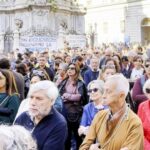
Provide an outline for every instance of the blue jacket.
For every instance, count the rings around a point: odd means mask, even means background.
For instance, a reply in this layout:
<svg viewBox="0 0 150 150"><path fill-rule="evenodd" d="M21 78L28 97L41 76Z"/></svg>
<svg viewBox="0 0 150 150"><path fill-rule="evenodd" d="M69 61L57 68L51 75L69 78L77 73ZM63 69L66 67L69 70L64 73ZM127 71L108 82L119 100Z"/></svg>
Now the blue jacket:
<svg viewBox="0 0 150 150"><path fill-rule="evenodd" d="M65 120L63 116L54 109L56 108L52 108L51 112L45 117L35 126L28 113L29 112L25 112L23 113L16 119L15 124L21 125L25 127L27 129L31 131L32 131L32 135L35 140L37 141L38 149L39 150L64 150L64 145L67 135L67 125Z"/></svg>
<svg viewBox="0 0 150 150"><path fill-rule="evenodd" d="M84 80L87 87L88 85L91 81L92 81L97 79L99 75L99 71L94 72L90 69L89 69L85 72L84 76Z"/></svg>

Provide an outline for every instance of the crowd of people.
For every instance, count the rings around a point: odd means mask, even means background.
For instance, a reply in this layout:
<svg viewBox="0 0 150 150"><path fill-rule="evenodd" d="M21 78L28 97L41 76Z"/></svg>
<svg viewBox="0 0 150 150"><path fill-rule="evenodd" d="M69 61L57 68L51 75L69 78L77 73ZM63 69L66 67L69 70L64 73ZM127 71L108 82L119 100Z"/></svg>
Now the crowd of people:
<svg viewBox="0 0 150 150"><path fill-rule="evenodd" d="M105 45L105 48L67 50L61 51L51 51L45 50L40 52L36 51L28 51L21 53L17 50L0 56L0 140L1 138L0 150L85 150L149 150L150 148L150 86L150 60L149 53L150 49L144 49L138 45L131 47L123 47L120 49L112 45Z"/></svg>

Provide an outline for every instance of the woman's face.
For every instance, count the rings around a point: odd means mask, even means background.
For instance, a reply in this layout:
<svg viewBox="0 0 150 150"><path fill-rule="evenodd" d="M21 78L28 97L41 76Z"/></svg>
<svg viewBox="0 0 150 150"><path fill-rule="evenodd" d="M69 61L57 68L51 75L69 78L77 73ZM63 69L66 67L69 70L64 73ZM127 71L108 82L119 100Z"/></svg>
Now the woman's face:
<svg viewBox="0 0 150 150"><path fill-rule="evenodd" d="M90 100L94 101L93 102L101 99L102 95L102 94L99 89L97 85L93 83L93 85L92 83L88 91Z"/></svg>
<svg viewBox="0 0 150 150"><path fill-rule="evenodd" d="M6 87L6 78L2 73L1 71L0 73L0 89Z"/></svg>
<svg viewBox="0 0 150 150"><path fill-rule="evenodd" d="M37 76L33 76L30 82L32 84L36 83L42 80Z"/></svg>
<svg viewBox="0 0 150 150"><path fill-rule="evenodd" d="M106 65L111 65L109 66L114 65L115 65L113 60L111 60L107 62Z"/></svg>
<svg viewBox="0 0 150 150"><path fill-rule="evenodd" d="M106 81L109 76L110 78L110 76L115 74L116 73L115 69L107 68L109 69L106 69L103 75L104 80Z"/></svg>
<svg viewBox="0 0 150 150"><path fill-rule="evenodd" d="M137 67L141 67L142 65L142 60L140 58L135 61L134 62L134 66Z"/></svg>
<svg viewBox="0 0 150 150"><path fill-rule="evenodd" d="M76 70L74 65L72 63L68 68L67 72L68 76L75 76L76 74Z"/></svg>

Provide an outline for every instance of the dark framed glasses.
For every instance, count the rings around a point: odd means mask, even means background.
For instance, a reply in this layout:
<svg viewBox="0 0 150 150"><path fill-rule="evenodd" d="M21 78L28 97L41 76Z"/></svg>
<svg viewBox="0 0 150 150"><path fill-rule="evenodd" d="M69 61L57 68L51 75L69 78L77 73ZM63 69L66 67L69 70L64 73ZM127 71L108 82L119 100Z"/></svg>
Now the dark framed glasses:
<svg viewBox="0 0 150 150"><path fill-rule="evenodd" d="M93 88L95 89L89 89L88 92L89 94L93 92L94 93L95 93L100 89L96 88Z"/></svg>
<svg viewBox="0 0 150 150"><path fill-rule="evenodd" d="M115 65L103 65L102 68L102 70L109 69L115 69L116 68Z"/></svg>
<svg viewBox="0 0 150 150"><path fill-rule="evenodd" d="M145 64L145 66L147 69L150 65L150 64Z"/></svg>
<svg viewBox="0 0 150 150"><path fill-rule="evenodd" d="M68 70L75 70L75 67L68 67Z"/></svg>
<svg viewBox="0 0 150 150"><path fill-rule="evenodd" d="M150 89L148 88L145 89L146 93L150 94Z"/></svg>

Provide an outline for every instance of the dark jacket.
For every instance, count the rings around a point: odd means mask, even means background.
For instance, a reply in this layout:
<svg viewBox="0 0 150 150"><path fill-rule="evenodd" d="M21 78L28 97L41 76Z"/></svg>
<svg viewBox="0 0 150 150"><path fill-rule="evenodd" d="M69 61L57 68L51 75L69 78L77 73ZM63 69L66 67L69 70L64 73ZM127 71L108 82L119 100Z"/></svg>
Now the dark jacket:
<svg viewBox="0 0 150 150"><path fill-rule="evenodd" d="M87 87L88 85L91 81L92 81L97 79L99 75L99 71L97 71L95 72L90 69L86 71L84 75L84 80Z"/></svg>
<svg viewBox="0 0 150 150"><path fill-rule="evenodd" d="M78 79L77 84L78 91L81 96L81 102L80 100L81 104L82 105L86 105L88 102L87 92L86 87L84 83L83 81L82 83L82 81ZM65 86L67 82L68 79L63 80L61 83L60 83L58 87L60 94L61 97L65 91Z"/></svg>
<svg viewBox="0 0 150 150"><path fill-rule="evenodd" d="M20 102L19 97L17 95L7 96L9 95L5 93L1 93L0 96L0 124L12 124L14 120L18 110Z"/></svg>
<svg viewBox="0 0 150 150"><path fill-rule="evenodd" d="M38 149L39 150L64 150L64 145L67 135L67 125L65 120L63 116L54 109L56 108L52 108L51 112L45 117L35 126L28 113L29 112L25 112L23 113L16 119L15 124L21 125L28 129L28 130L32 131L32 135L35 139L37 141Z"/></svg>

